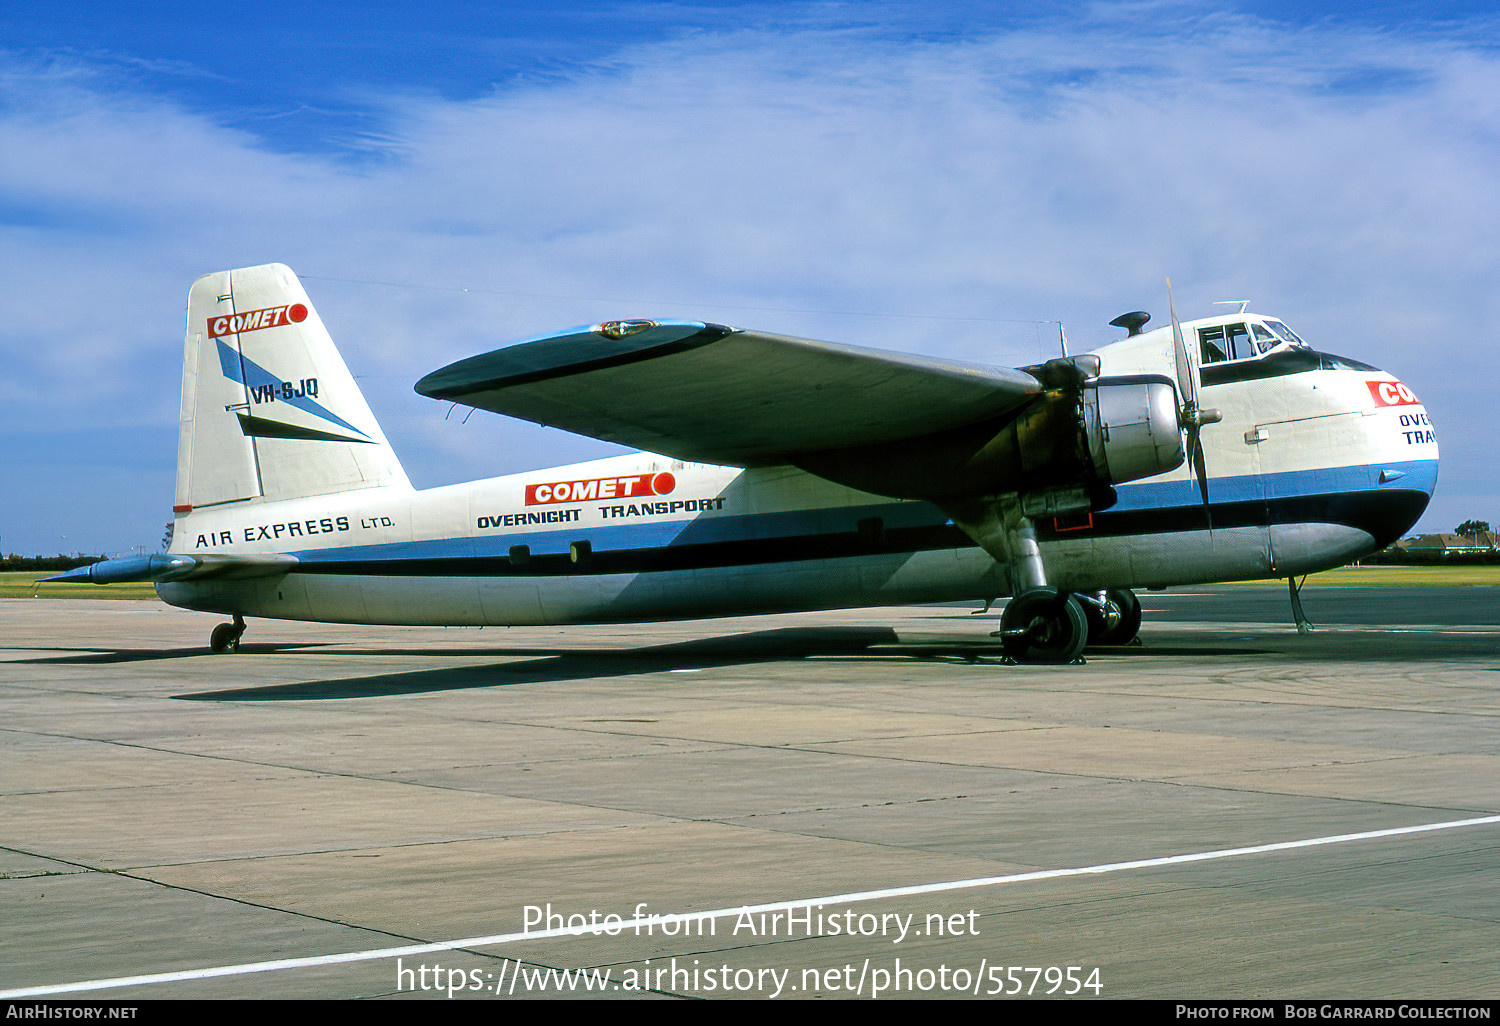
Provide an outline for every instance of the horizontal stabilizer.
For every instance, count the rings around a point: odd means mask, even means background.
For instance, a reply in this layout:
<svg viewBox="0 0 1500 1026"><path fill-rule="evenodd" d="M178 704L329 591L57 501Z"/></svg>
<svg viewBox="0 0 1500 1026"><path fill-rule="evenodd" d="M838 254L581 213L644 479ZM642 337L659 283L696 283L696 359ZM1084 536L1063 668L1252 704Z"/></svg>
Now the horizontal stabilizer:
<svg viewBox="0 0 1500 1026"><path fill-rule="evenodd" d="M135 582L169 582L212 577L236 579L277 576L288 572L298 561L295 556L274 554L248 556L151 554L110 559L42 579L40 583L86 583L101 584Z"/></svg>
<svg viewBox="0 0 1500 1026"><path fill-rule="evenodd" d="M690 461L746 466L788 463L795 454L863 446L938 432L995 417L1022 405L1040 391L1040 384L1027 373L743 330L703 322L617 321L525 342L449 365L422 378L415 390L423 394Z"/></svg>

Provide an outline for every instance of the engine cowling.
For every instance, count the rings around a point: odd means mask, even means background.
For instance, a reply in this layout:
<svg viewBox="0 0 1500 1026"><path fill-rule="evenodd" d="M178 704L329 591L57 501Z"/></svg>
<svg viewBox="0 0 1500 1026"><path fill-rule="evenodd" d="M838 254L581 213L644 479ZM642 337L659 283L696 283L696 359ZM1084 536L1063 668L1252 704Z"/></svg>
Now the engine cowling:
<svg viewBox="0 0 1500 1026"><path fill-rule="evenodd" d="M1110 484L1122 483L1160 474L1179 466L1185 459L1175 387L1169 379L1155 375L1124 378L1099 378L1084 384L1079 410L1090 458L1097 479Z"/></svg>

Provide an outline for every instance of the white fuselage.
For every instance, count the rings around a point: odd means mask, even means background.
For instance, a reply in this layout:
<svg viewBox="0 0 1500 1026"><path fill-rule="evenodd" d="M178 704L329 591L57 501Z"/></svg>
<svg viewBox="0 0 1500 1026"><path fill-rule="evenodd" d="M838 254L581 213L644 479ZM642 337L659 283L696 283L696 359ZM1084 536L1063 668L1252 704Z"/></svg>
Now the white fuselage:
<svg viewBox="0 0 1500 1026"><path fill-rule="evenodd" d="M204 506L177 516L171 552L197 556L290 553L300 561L286 576L162 583L157 591L172 604L244 615L340 622L452 625L570 623L702 617L737 613L995 598L1010 593L1007 572L930 504L857 492L789 467L738 469L637 454L422 491L394 484L297 499ZM1288 575L1334 566L1389 542L1416 521L1436 480L1437 448L1424 408L1388 375L1372 369L1289 357L1271 374L1271 357L1205 369L1202 404L1222 410L1223 420L1203 429L1209 512L1189 466L1118 487L1119 502L1105 511L1037 523L1049 584L1074 592ZM1170 364L1170 343L1159 330L1099 350L1105 376L1152 373Z"/></svg>

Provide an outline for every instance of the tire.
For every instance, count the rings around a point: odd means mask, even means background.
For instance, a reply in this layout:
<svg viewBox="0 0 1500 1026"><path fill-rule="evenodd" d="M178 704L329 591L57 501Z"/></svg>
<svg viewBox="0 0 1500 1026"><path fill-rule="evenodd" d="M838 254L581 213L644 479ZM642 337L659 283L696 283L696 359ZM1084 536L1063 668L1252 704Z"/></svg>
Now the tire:
<svg viewBox="0 0 1500 1026"><path fill-rule="evenodd" d="M212 651L216 653L230 653L238 650L241 632L232 623L224 623L216 626L211 633L210 646Z"/></svg>
<svg viewBox="0 0 1500 1026"><path fill-rule="evenodd" d="M1142 620L1141 606L1133 591L1126 589L1114 589L1106 592L1104 606L1085 600L1080 601L1086 617L1088 626L1088 644L1092 646L1118 646L1130 644L1138 635Z"/></svg>
<svg viewBox="0 0 1500 1026"><path fill-rule="evenodd" d="M1051 588L1041 588L1026 592L1010 601L1002 614L1001 633L1006 654L1019 663L1048 664L1066 664L1074 662L1080 657L1088 640L1088 623L1081 605L1071 594L1062 594Z"/></svg>

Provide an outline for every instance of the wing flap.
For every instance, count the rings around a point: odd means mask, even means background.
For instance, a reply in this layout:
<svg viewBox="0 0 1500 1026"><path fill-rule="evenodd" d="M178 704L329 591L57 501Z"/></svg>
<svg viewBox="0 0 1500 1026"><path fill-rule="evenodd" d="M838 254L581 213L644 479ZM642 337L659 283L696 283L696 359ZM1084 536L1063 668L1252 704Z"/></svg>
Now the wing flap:
<svg viewBox="0 0 1500 1026"><path fill-rule="evenodd" d="M746 466L780 464L797 454L861 446L938 432L996 416L1025 403L1041 389L1037 380L1026 373L731 328L704 322L612 322L521 343L450 365L424 377L415 388L423 394L690 461Z"/></svg>

